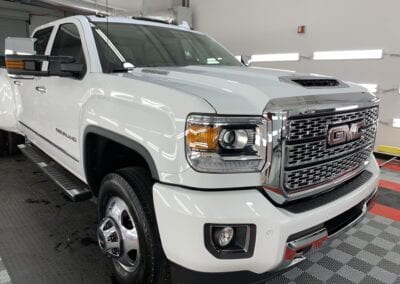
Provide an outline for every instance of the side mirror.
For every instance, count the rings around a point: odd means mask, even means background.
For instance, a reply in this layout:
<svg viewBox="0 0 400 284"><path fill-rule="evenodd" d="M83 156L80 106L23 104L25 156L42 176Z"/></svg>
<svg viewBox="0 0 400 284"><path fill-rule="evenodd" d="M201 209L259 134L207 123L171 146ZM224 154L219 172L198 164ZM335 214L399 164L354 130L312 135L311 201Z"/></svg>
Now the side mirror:
<svg viewBox="0 0 400 284"><path fill-rule="evenodd" d="M251 65L251 60L252 56L246 55L241 55L241 61L244 65L249 66Z"/></svg>
<svg viewBox="0 0 400 284"><path fill-rule="evenodd" d="M79 77L84 70L84 65L75 63L75 58L68 56L53 56L35 55L34 46L35 39L27 38L14 38L8 37L5 42L5 65L9 75L16 77L35 76L53 76L51 75L66 77ZM49 67L47 71L42 71L42 66L44 62L49 62Z"/></svg>
<svg viewBox="0 0 400 284"><path fill-rule="evenodd" d="M5 40L5 55L35 55L34 45L35 39L29 38L28 38L7 37Z"/></svg>

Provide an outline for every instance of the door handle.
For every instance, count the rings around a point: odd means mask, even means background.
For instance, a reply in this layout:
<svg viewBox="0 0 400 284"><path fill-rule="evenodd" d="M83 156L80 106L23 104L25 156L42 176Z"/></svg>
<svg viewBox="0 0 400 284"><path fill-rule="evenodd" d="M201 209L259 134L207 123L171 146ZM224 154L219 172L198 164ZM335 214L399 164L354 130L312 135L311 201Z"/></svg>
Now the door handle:
<svg viewBox="0 0 400 284"><path fill-rule="evenodd" d="M46 88L43 86L38 86L34 88L36 89L36 90L41 93L46 93Z"/></svg>
<svg viewBox="0 0 400 284"><path fill-rule="evenodd" d="M14 85L21 86L24 84L20 81L15 80L14 82L13 80Z"/></svg>

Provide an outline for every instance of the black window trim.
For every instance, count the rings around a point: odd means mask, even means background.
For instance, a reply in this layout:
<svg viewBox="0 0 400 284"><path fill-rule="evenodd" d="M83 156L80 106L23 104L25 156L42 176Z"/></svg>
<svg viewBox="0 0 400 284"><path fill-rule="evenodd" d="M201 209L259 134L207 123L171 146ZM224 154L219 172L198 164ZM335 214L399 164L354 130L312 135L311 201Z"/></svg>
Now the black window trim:
<svg viewBox="0 0 400 284"><path fill-rule="evenodd" d="M77 28L82 47L84 60L86 66L85 71L85 72L82 77L78 78L72 77L66 77L76 80L83 80L86 76L88 72L88 68L89 64L88 59L85 52L84 42L86 42L83 39L82 34L79 29L78 25L74 22L62 22L64 23L60 23L56 26L53 27L56 28L52 31L54 32L54 36L52 39L50 50L50 55L51 55L53 50L56 38L60 29L63 25L72 24Z"/></svg>
<svg viewBox="0 0 400 284"><path fill-rule="evenodd" d="M43 31L47 29L51 29L50 35L45 48L44 51L45 52L41 55L45 55L51 41L53 32L54 32L55 28L55 26L53 25L49 26L47 26L34 31L32 34L31 38L36 38L35 36L38 32Z"/></svg>

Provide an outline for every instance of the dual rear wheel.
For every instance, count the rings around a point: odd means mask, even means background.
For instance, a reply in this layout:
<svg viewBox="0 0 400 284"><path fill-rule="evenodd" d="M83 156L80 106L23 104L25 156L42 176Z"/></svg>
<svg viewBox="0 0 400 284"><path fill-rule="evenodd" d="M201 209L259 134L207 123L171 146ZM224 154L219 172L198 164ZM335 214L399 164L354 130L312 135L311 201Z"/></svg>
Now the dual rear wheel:
<svg viewBox="0 0 400 284"><path fill-rule="evenodd" d="M19 153L18 145L25 143L25 138L22 136L15 133L8 132L1 130L0 131L0 156L11 156Z"/></svg>

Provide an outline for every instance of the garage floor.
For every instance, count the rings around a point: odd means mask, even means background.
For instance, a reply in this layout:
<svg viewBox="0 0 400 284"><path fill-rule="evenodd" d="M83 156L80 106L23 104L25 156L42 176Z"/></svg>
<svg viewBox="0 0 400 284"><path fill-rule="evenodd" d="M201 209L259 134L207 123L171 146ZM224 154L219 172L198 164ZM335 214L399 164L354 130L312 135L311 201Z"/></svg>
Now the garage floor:
<svg viewBox="0 0 400 284"><path fill-rule="evenodd" d="M114 282L107 260L101 254L95 242L96 222L96 205L92 202L73 203L65 199L53 183L49 180L30 162L21 156L11 158L0 158L0 283L110 283ZM393 163L383 168L381 186L378 197L378 205L373 208L372 214L359 225L294 269L270 281L276 283L400 283L400 164Z"/></svg>

